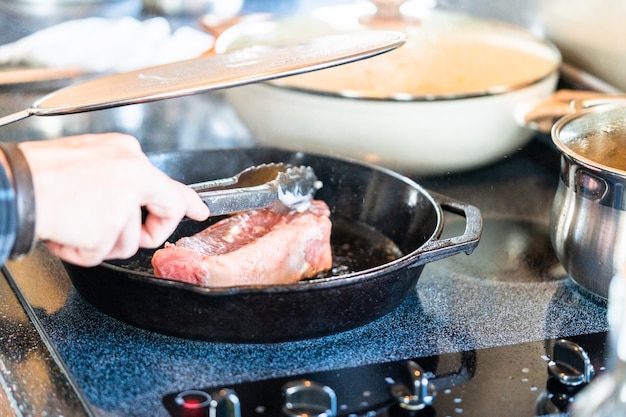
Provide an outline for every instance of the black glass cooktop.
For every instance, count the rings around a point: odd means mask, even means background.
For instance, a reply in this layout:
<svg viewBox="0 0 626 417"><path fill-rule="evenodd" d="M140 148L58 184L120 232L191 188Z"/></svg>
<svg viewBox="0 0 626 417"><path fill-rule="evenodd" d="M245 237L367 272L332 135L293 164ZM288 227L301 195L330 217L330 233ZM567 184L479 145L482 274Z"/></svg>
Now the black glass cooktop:
<svg viewBox="0 0 626 417"><path fill-rule="evenodd" d="M569 404L574 401L578 392L586 386L585 381L571 387L548 373L548 365L551 360L561 367L579 375L585 370L576 366L581 360L569 346L580 348L589 357L589 378L602 372L605 362L606 332L569 338L526 343L382 363L236 384L201 387L190 385L184 390L170 393L163 398L163 404L173 417L221 415L225 417L297 415L354 416L497 416L520 417L566 415ZM561 351L555 350L556 343L561 347Z"/></svg>

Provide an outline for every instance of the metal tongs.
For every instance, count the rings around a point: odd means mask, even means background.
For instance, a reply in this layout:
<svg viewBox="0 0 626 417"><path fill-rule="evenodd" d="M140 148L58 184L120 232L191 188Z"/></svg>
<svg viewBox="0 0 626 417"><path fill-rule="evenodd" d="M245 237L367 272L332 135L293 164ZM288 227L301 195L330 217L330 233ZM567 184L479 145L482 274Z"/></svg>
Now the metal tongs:
<svg viewBox="0 0 626 417"><path fill-rule="evenodd" d="M293 166L281 163L269 163L250 167L232 177L191 184L189 186L196 191L209 208L211 216L215 216L262 208L267 208L279 202L288 208L293 209L307 204L312 199L313 195L322 185L316 176L312 168L307 166Z"/></svg>

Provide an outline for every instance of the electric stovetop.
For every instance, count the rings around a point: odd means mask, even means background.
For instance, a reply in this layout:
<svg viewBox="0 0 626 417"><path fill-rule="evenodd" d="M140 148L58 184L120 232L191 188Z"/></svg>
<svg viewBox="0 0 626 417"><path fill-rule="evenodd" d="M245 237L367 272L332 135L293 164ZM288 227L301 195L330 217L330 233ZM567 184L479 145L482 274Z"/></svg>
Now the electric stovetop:
<svg viewBox="0 0 626 417"><path fill-rule="evenodd" d="M563 413L566 408L554 404L554 398L570 398L572 389L556 395L546 372L556 339L565 338L579 344L587 352L597 374L602 372L605 360L606 304L578 288L567 276L552 251L549 236L549 213L558 178L558 154L539 136L525 148L495 164L463 174L416 178L423 187L480 207L484 221L483 238L472 255L460 254L426 265L415 290L395 311L369 324L347 332L309 340L269 344L222 344L181 339L138 329L104 315L82 299L73 288L60 262L39 246L31 256L8 264L0 290L4 298L2 375L7 401L22 410L24 415L169 416L194 415L199 411L189 404L202 403L204 396L221 392L228 399L226 410L233 410L232 398L239 400L242 415L267 416L299 414L284 408L284 388L294 384L294 404L314 402L307 414L334 398L337 415L370 415L503 416L516 417ZM412 410L396 406L404 388L414 391L410 375L415 363L427 378L425 397L435 394L426 406ZM465 220L447 214L444 235L459 236ZM314 384L313 393L302 389L302 384ZM327 415L325 409L316 414Z"/></svg>

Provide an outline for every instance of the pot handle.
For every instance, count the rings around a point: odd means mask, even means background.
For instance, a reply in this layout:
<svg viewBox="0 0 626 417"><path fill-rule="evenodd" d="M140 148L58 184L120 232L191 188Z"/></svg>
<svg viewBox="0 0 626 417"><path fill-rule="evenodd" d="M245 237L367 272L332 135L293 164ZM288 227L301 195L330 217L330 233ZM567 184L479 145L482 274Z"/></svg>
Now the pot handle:
<svg viewBox="0 0 626 417"><path fill-rule="evenodd" d="M443 195L429 191L429 193L441 207L443 210L463 216L466 222L466 226L463 235L444 239L433 239L424 244L420 249L419 260L416 265L422 265L434 261L445 258L458 253L464 252L468 255L472 253L475 248L478 244L481 236L483 225L482 217L480 211L477 207L467 204Z"/></svg>
<svg viewBox="0 0 626 417"><path fill-rule="evenodd" d="M562 117L579 111L586 108L616 102L624 102L626 99L626 95L622 94L607 94L590 91L584 91L564 89L555 92L553 95L537 104L529 110L524 113L522 125L538 132L546 134L550 134L553 126L556 121Z"/></svg>
<svg viewBox="0 0 626 417"><path fill-rule="evenodd" d="M550 97L534 104L523 112L521 125L541 133L550 134L554 123L560 118L568 114L576 112L584 108L617 100L623 101L625 97L622 90L587 72L570 64L562 62L560 68L560 78L573 86L569 89L562 89L557 91Z"/></svg>
<svg viewBox="0 0 626 417"><path fill-rule="evenodd" d="M579 111L584 109L598 106L607 104L618 103L622 103L626 101L626 94L621 94L605 95L600 94L595 96L583 97L576 99L572 101L571 106L574 111Z"/></svg>

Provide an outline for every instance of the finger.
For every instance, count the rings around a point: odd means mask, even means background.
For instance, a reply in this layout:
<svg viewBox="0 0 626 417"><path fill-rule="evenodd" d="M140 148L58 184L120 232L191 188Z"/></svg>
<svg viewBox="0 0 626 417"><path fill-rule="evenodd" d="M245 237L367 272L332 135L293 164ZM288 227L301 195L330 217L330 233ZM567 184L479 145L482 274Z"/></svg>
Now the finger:
<svg viewBox="0 0 626 417"><path fill-rule="evenodd" d="M126 222L122 226L118 235L118 238L113 246L105 256L105 259L125 259L135 255L139 247L142 229L141 212L139 208L135 213L130 213L130 214Z"/></svg>
<svg viewBox="0 0 626 417"><path fill-rule="evenodd" d="M206 219L209 214L209 209L201 200L195 191L184 185L171 180L168 177L169 189L166 193L161 188L161 193L153 196L154 198L150 203L146 204L148 215L144 221L140 243L141 247L151 248L158 246L172 234L180 222L182 218L186 216L194 220L201 221Z"/></svg>
<svg viewBox="0 0 626 417"><path fill-rule="evenodd" d="M180 222L180 217L162 217L151 214L148 214L142 227L140 240L138 245L143 248L154 248L160 246L173 233Z"/></svg>
<svg viewBox="0 0 626 417"><path fill-rule="evenodd" d="M210 213L209 207L201 200L196 191L192 190L192 189L185 186L189 192L186 192L188 201L188 206L187 211L185 215L191 219L198 221L204 221L209 217Z"/></svg>
<svg viewBox="0 0 626 417"><path fill-rule="evenodd" d="M64 245L49 241L45 243L50 252L54 255L65 261L79 266L90 267L100 264L104 259L104 252L98 251L92 251Z"/></svg>
<svg viewBox="0 0 626 417"><path fill-rule="evenodd" d="M202 221L207 219L210 213L207 205L202 201L197 192L186 185L175 181L163 174L167 182L167 188L163 185L154 190L150 196L153 200L143 202L147 206L152 206L150 212L160 217L166 217L177 216L181 218L186 216L193 220Z"/></svg>

